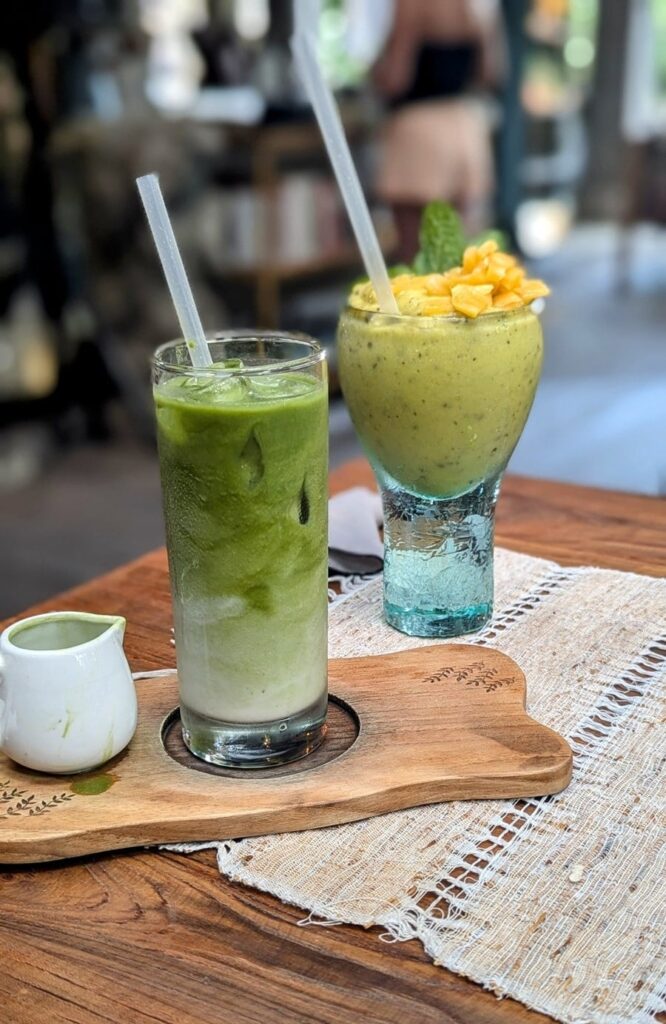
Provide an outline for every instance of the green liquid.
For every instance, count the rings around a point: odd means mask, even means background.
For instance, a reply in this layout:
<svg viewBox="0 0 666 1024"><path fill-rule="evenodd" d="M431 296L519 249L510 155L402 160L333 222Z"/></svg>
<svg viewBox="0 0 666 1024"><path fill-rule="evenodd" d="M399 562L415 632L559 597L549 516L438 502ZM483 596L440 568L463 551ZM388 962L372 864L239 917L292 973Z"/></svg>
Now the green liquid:
<svg viewBox="0 0 666 1024"><path fill-rule="evenodd" d="M203 379L181 375L161 382L155 389L160 461L182 703L199 714L227 722L262 722L290 716L320 701L326 686L327 654L327 385L303 373L273 373Z"/></svg>
<svg viewBox="0 0 666 1024"><path fill-rule="evenodd" d="M84 613L73 612L70 616L58 615L51 617L45 615L37 621L16 627L10 634L10 641L16 647L27 650L38 651L59 651L82 645L96 639L109 630L115 621L112 617L106 617L101 622L87 619Z"/></svg>
<svg viewBox="0 0 666 1024"><path fill-rule="evenodd" d="M528 309L509 313L481 316L475 320L417 317L394 318L347 310L343 315L339 326L338 349L341 383L354 425L381 481L390 486L392 481L414 494L429 497L451 497L465 493L502 473L523 429L534 397L542 362L542 333L538 318Z"/></svg>

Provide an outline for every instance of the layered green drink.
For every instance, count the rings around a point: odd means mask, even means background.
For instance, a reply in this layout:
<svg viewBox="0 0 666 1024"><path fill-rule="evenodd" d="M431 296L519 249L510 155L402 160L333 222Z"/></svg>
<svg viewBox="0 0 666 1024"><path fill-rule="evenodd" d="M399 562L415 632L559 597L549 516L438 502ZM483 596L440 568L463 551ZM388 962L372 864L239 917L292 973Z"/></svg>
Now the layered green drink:
<svg viewBox="0 0 666 1024"><path fill-rule="evenodd" d="M225 764L259 766L282 762L312 750L322 738L327 706L327 393L324 356L315 343L295 338L263 336L255 338L231 337L209 343L214 364L208 371L189 367L184 346L164 346L156 356L155 398L164 508L174 612L183 732L188 748L205 759Z"/></svg>

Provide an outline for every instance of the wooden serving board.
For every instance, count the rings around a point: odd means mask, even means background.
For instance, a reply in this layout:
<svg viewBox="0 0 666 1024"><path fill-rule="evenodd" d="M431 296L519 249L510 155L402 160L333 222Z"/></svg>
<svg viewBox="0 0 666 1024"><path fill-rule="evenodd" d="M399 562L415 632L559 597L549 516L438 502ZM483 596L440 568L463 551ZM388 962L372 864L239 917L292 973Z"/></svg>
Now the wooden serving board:
<svg viewBox="0 0 666 1024"><path fill-rule="evenodd" d="M224 839L329 826L421 804L460 799L525 797L554 793L566 787L571 777L572 753L564 739L525 714L526 677L511 659L495 650L468 645L439 645L382 656L330 661L329 684L332 695L329 734L318 752L296 764L258 772L211 769L185 752L176 722L177 684L176 677L138 681L139 723L136 735L125 751L93 773L70 776L45 775L21 768L0 754L0 863L40 862L129 847L193 840Z"/></svg>

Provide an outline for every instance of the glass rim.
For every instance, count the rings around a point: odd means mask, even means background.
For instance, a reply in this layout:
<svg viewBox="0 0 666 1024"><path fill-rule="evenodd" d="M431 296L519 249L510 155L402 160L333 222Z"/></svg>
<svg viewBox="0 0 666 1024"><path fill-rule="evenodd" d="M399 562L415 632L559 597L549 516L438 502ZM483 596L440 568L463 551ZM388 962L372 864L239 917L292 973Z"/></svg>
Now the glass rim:
<svg viewBox="0 0 666 1024"><path fill-rule="evenodd" d="M23 618L13 623L4 630L0 637L11 647L13 654L34 656L34 655L50 657L65 655L80 651L84 647L91 645L101 637L95 637L67 647L43 649L24 648L17 644L14 639L25 627L39 626L42 622L46 623L57 620L76 621L86 621L96 623L105 621L109 623L109 629L116 620L125 618L119 615L64 610L40 613Z"/></svg>
<svg viewBox="0 0 666 1024"><path fill-rule="evenodd" d="M534 302L511 310L494 309L483 313L474 319L459 313L453 313L426 315L403 313L387 313L380 310L369 310L351 303L347 301L343 312L364 315L366 319L378 317L383 321L418 324L435 323L463 323L472 324L482 322L489 319L505 318L510 319L520 314L530 314L538 318L540 310L533 309Z"/></svg>
<svg viewBox="0 0 666 1024"><path fill-rule="evenodd" d="M246 377L308 368L326 362L326 351L314 338L302 332L261 329L230 329L214 332L205 332L206 342L225 341L268 341L301 344L309 350L308 354L290 359L252 366L234 367L223 367L217 366L195 367L190 360L177 362L168 362L163 357L166 352L180 346L188 346L182 337L162 343L155 351L152 358L152 364L155 369L171 372L177 372L182 375L200 377L241 376Z"/></svg>

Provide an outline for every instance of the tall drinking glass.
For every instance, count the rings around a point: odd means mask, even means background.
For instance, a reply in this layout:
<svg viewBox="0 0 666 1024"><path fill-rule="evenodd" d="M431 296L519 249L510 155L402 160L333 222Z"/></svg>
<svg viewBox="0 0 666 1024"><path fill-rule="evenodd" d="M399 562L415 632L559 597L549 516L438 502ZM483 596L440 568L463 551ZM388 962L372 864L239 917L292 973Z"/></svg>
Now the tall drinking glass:
<svg viewBox="0 0 666 1024"><path fill-rule="evenodd" d="M386 315L347 307L339 324L338 347L341 384L353 421L380 485L384 509L384 605L387 622L408 635L431 637L455 636L477 630L492 616L494 512L502 474L523 429L534 397L542 362L542 332L538 318L527 306L514 311L488 313L478 317Z"/></svg>
<svg viewBox="0 0 666 1024"><path fill-rule="evenodd" d="M314 750L324 737L327 706L327 392L325 354L315 342L302 336L258 332L250 336L228 332L209 339L212 367L194 368L182 341L165 344L155 353L153 374L162 488L174 616L183 738L190 751L206 761L237 767L263 767L292 760Z"/></svg>

